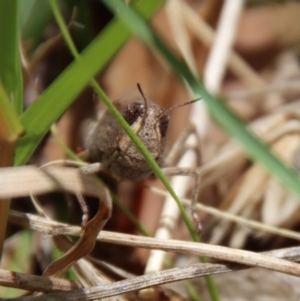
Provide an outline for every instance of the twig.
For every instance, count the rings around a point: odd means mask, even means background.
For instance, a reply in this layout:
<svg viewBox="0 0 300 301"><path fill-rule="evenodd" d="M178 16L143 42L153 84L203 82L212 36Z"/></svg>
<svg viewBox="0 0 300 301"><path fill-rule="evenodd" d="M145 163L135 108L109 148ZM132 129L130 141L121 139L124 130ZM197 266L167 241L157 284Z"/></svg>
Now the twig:
<svg viewBox="0 0 300 301"><path fill-rule="evenodd" d="M39 276L32 275L8 271L0 269L0 285L2 286L16 288L31 291L49 292L57 290L72 290L77 289L83 287L79 282L62 279L55 278L51 277Z"/></svg>

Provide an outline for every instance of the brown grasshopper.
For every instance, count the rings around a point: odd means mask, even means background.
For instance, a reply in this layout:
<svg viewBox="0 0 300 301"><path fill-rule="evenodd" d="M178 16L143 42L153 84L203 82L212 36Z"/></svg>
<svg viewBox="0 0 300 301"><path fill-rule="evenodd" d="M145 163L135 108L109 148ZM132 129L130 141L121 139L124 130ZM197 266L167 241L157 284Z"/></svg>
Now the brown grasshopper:
<svg viewBox="0 0 300 301"><path fill-rule="evenodd" d="M111 114L108 110L103 110L97 120L90 122L87 128L87 133L85 137L85 146L86 150L84 156L89 162L95 162L82 168L83 173L88 173L103 172L108 173L118 180L123 179L127 179L135 181L145 178L151 174L152 170L143 156L130 139L120 125ZM138 87L143 99L132 99L117 101L114 103L125 119L147 148L157 163L161 166L174 166L178 159L186 149L182 147L190 134L195 133L195 129L192 125L188 126L171 149L165 158L164 153L166 141L166 135L170 121L169 111L182 106L198 101L198 99L172 107L166 110L153 102L146 99L138 83ZM180 175L191 176L195 178L195 186L192 199L192 204L190 210L191 216L197 225L198 230L201 228L197 215L193 210L198 198L200 177L196 168L163 167L163 172L167 175ZM196 154L200 157L200 153Z"/></svg>
<svg viewBox="0 0 300 301"><path fill-rule="evenodd" d="M91 162L101 162L104 167L114 176L119 179L125 179L138 180L146 177L153 171L142 155L115 119L108 110L104 110L97 120L90 124L87 136L85 140L85 145L87 156ZM166 139L166 135L169 124L169 112L156 104L146 99L141 91L144 100L139 99L135 100L130 99L114 102L115 105L125 119L147 148L155 160L160 166L162 159L164 152Z"/></svg>
<svg viewBox="0 0 300 301"><path fill-rule="evenodd" d="M152 169L139 151L115 119L108 110L104 110L96 120L90 123L87 127L85 142L86 152L82 155L92 162L96 162L95 169L90 167L84 168L83 171L88 173L100 170L107 170L111 174L118 179L122 179L139 180L147 177L152 173ZM130 99L113 102L131 127L147 148L155 160L160 166L165 165L164 161L169 162L173 160L168 157L165 161L164 155L166 140L166 135L170 121L169 111L182 106L198 101L199 99L193 100L187 103L171 107L167 110L162 108L153 102L146 99L138 83L138 87L143 99ZM166 173L173 175L177 174L184 175L192 175L194 172L183 169L167 168ZM187 139L187 133L184 133L175 147L169 153L172 158L177 157L182 140ZM188 135L192 131L192 127L188 127Z"/></svg>

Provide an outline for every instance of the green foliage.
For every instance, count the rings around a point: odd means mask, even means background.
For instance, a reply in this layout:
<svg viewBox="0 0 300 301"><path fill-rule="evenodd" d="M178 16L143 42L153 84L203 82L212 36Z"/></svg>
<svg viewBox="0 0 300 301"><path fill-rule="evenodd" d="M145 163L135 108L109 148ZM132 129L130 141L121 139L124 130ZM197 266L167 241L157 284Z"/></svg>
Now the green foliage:
<svg viewBox="0 0 300 301"><path fill-rule="evenodd" d="M19 29L18 0L12 0L8 1L0 0L0 39L1 43L0 52L0 79L6 92L9 97L12 106L18 115L22 113L23 107L23 89L21 67L21 63L19 51Z"/></svg>
<svg viewBox="0 0 300 301"><path fill-rule="evenodd" d="M19 142L16 152L15 165L22 165L26 163L41 140L49 130L51 125L59 118L72 103L83 89L88 85L93 76L102 70L111 60L117 52L127 40L130 36L130 32L117 20L113 20L109 24L90 44L83 52L80 59L76 60L67 67L64 71L36 100L21 116L21 120L26 132L26 133ZM149 18L160 5L161 1L153 1L154 4L140 7L145 17Z"/></svg>

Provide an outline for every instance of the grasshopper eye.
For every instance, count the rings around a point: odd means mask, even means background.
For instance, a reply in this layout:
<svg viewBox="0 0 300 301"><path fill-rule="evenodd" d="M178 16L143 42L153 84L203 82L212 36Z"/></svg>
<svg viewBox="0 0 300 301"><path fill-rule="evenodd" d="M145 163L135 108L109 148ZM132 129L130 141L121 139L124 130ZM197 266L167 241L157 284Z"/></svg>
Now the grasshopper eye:
<svg viewBox="0 0 300 301"><path fill-rule="evenodd" d="M165 113L164 111L164 113L160 115L159 120L159 126L160 132L162 137L165 137L166 135L167 130L169 125L169 116L166 111Z"/></svg>
<svg viewBox="0 0 300 301"><path fill-rule="evenodd" d="M132 125L138 118L138 117L142 116L143 112L143 108L144 108L143 104L136 102L135 102L128 105L123 114L124 119L128 122L129 125Z"/></svg>

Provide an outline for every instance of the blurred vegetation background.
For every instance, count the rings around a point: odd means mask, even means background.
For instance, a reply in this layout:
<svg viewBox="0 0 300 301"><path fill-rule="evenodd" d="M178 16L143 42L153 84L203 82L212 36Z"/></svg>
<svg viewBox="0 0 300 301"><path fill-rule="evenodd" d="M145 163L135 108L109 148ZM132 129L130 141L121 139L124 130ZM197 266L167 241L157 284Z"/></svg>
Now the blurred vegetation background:
<svg viewBox="0 0 300 301"><path fill-rule="evenodd" d="M198 166L207 166L223 155L230 154L227 159L204 174L199 202L244 218L280 228L299 231L299 190L298 180L300 140L299 125L300 68L299 63L300 28L299 24L300 10L299 1L244 1L232 35L233 42L222 68L224 72L217 90L213 91L207 85L207 64L213 45L213 38L221 31L220 22L227 1L217 0L204 1L182 0L156 1L147 2L140 0L127 3L137 7L176 57L187 64L194 76L204 83L203 98L208 104L197 111L196 126L200 142L201 161ZM182 79L185 75L176 73L155 43L150 46L133 36L114 16L104 3L98 0L60 0L59 6L73 40L82 57L78 60L74 59L54 18L50 0L8 1L0 0L0 167L30 164L40 165L54 160L67 158L65 151L49 131L51 125L55 123L57 134L66 146L76 153L84 148L83 124L89 119L96 118L101 110L101 101L89 84L93 75L111 100L127 97L140 97L135 84L140 83L146 97L166 108L189 101L195 96ZM2 269L40 275L52 260L60 256L50 238L9 223L5 232L9 201L5 199L0 208L0 241L5 241L1 263ZM255 251L263 251L297 245L299 240L281 236L224 219L200 211L199 216L203 229L201 238L204 242ZM250 293L255 301L264 296L276 300L297 298L298 280L283 279L277 275L260 273L250 285L251 271L231 278L223 275L215 278L222 300L248 300ZM159 224L163 198L149 190L148 186L162 186L155 177L138 182L126 181L111 185L114 192L140 223L153 236ZM98 243L91 255L120 267L133 274L143 274L150 252L143 250ZM46 212L53 218L73 224L81 222L81 212L78 204L71 195L51 194L40 198ZM193 106L186 106L170 112L171 120L168 134L167 151L175 143L179 135L191 121ZM126 233L140 233L122 209L115 205L113 215L105 229ZM248 141L238 129L251 128L288 169L273 161L267 147L260 148ZM29 198L12 200L10 208L24 212L35 212ZM177 239L190 239L180 220L172 236ZM22 294L19 289L0 288L0 297L10 297ZM229 135L234 133L246 148L248 152L235 151L236 141ZM180 287L179 300L191 299L186 284ZM260 279L266 277L273 280L273 291L267 290ZM87 199L91 216L97 209L97 203L92 199ZM197 282L195 286L207 300L205 285ZM226 280L240 288L231 293L226 287ZM173 256L175 264L185 256ZM217 99L205 96L208 89ZM67 276L73 280L77 276L70 271ZM186 196L191 197L193 181ZM159 294L158 300L170 300L164 298Z"/></svg>

